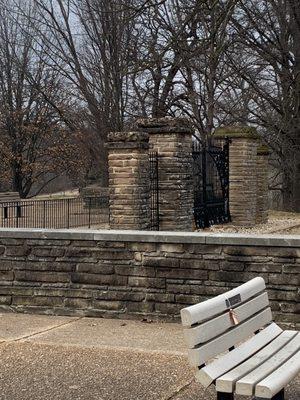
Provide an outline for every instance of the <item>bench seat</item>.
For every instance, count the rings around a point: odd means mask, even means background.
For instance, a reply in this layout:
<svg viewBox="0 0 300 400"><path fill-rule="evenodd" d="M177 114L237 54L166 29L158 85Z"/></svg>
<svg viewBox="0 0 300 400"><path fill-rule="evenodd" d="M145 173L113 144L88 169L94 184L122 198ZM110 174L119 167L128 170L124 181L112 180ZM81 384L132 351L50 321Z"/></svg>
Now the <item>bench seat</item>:
<svg viewBox="0 0 300 400"><path fill-rule="evenodd" d="M288 330L284 332L277 324L273 322L267 294L265 290L265 284L263 278L256 278L243 285L219 296L201 303L185 308L181 312L185 340L189 348L189 360L192 366L197 367L196 380L205 387L215 384L219 399L234 399L234 393L247 396L254 396L258 399L284 399L284 388L297 374L300 370L300 332Z"/></svg>

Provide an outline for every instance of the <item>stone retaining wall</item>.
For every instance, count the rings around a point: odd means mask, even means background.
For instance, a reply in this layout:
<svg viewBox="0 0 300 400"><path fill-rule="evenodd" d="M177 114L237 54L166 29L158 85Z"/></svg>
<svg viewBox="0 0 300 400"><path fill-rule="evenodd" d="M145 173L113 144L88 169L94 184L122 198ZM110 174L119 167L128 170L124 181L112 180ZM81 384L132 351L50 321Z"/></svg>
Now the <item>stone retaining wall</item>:
<svg viewBox="0 0 300 400"><path fill-rule="evenodd" d="M274 314L278 321L295 324L299 323L300 236L290 237L256 236L230 234L173 233L159 232L115 231L43 230L1 229L0 234L0 310L67 315L77 315L100 316L104 315L129 316L172 319L178 317L180 308L219 294L256 276L261 276L266 280Z"/></svg>

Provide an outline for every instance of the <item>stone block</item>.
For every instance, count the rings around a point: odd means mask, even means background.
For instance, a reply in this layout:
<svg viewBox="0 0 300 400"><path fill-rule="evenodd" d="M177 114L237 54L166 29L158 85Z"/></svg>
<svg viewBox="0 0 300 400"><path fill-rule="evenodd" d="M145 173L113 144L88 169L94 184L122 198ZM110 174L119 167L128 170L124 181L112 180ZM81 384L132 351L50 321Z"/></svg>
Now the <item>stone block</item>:
<svg viewBox="0 0 300 400"><path fill-rule="evenodd" d="M150 257L144 256L143 261L143 266L155 267L166 267L175 268L179 267L180 261L179 259L168 257Z"/></svg>
<svg viewBox="0 0 300 400"><path fill-rule="evenodd" d="M97 300L93 300L93 308L110 311L117 311L124 310L125 308L125 304L119 301L107 301Z"/></svg>
<svg viewBox="0 0 300 400"><path fill-rule="evenodd" d="M198 303L204 300L203 297L201 297L197 295L176 294L175 299L176 297L176 303L191 305Z"/></svg>
<svg viewBox="0 0 300 400"><path fill-rule="evenodd" d="M175 296L174 294L166 293L147 293L146 296L145 300L148 301L163 303L165 302L170 303L174 302L175 300Z"/></svg>
<svg viewBox="0 0 300 400"><path fill-rule="evenodd" d="M184 248L183 244L171 244L167 243L169 244L160 244L158 247L158 251L170 253L182 253L184 252Z"/></svg>
<svg viewBox="0 0 300 400"><path fill-rule="evenodd" d="M56 247L58 248L52 247L35 247L37 248L32 248L31 253L33 255L37 257L61 257L64 255L65 249L61 247Z"/></svg>
<svg viewBox="0 0 300 400"><path fill-rule="evenodd" d="M268 248L263 247L247 246L224 246L222 251L226 254L233 256L267 256L268 254Z"/></svg>
<svg viewBox="0 0 300 400"><path fill-rule="evenodd" d="M0 271L0 282L13 281L14 279L14 272L12 271Z"/></svg>
<svg viewBox="0 0 300 400"><path fill-rule="evenodd" d="M152 313L154 310L154 303L150 302L127 302L126 304L126 308L127 312L132 313L139 313L143 314Z"/></svg>
<svg viewBox="0 0 300 400"><path fill-rule="evenodd" d="M82 309L87 309L91 307L92 303L92 299L78 298L65 298L64 301L64 306L69 308Z"/></svg>
<svg viewBox="0 0 300 400"><path fill-rule="evenodd" d="M245 266L245 271L250 272L265 273L281 273L282 269L282 265L278 264L268 263L246 263Z"/></svg>
<svg viewBox="0 0 300 400"><path fill-rule="evenodd" d="M288 258L300 258L300 248L286 247L270 247L268 250L268 255L273 257Z"/></svg>
<svg viewBox="0 0 300 400"><path fill-rule="evenodd" d="M111 275L105 275L86 273L72 273L71 276L71 281L74 283L79 283L93 285L97 286L98 285L115 285L119 286L128 284L127 283L127 277L123 276Z"/></svg>
<svg viewBox="0 0 300 400"><path fill-rule="evenodd" d="M23 246L25 242L26 241L22 238L16 238L12 237L6 238L2 237L1 239L0 237L0 244L4 246Z"/></svg>
<svg viewBox="0 0 300 400"><path fill-rule="evenodd" d="M295 265L288 264L284 264L282 267L282 271L285 273L300 274L300 266L299 264Z"/></svg>
<svg viewBox="0 0 300 400"><path fill-rule="evenodd" d="M48 297L50 296L44 297L40 296L36 297L32 296L28 297L29 296L13 296L12 299L12 305L21 306L45 306L50 308L52 307L63 306L63 303L64 299L60 297Z"/></svg>
<svg viewBox="0 0 300 400"><path fill-rule="evenodd" d="M180 262L180 268L199 269L210 269L208 268L207 268L207 264L209 264L209 262L206 262L202 259L181 259Z"/></svg>
<svg viewBox="0 0 300 400"><path fill-rule="evenodd" d="M221 254L222 250L222 247L218 245L202 244L194 244L189 246L188 252L198 254Z"/></svg>
<svg viewBox="0 0 300 400"><path fill-rule="evenodd" d="M4 296L0 295L0 304L3 305L10 305L12 300L11 296Z"/></svg>
<svg viewBox="0 0 300 400"><path fill-rule="evenodd" d="M160 278L142 277L128 277L128 285L134 287L156 288L165 288L166 283L164 279Z"/></svg>
<svg viewBox="0 0 300 400"><path fill-rule="evenodd" d="M42 283L47 282L53 283L64 282L69 282L70 280L69 274L60 272L55 272L51 271L47 272L25 271L22 271L18 270L19 271L15 271L15 281L19 281L20 282L24 281L29 282L38 282Z"/></svg>
<svg viewBox="0 0 300 400"><path fill-rule="evenodd" d="M74 270L75 270L75 264L73 263L58 262L50 260L44 261L40 259L35 259L35 261L34 262L25 260L26 261L21 261L15 262L14 269L15 270L22 270L36 271L52 272L50 271L57 272L70 272Z"/></svg>
<svg viewBox="0 0 300 400"><path fill-rule="evenodd" d="M237 261L222 261L220 264L220 269L224 271L244 271L245 267L245 265L243 262Z"/></svg>
<svg viewBox="0 0 300 400"><path fill-rule="evenodd" d="M285 313L291 313L300 315L300 303L298 302L280 302L279 304L280 308L280 312L281 311Z"/></svg>
<svg viewBox="0 0 300 400"><path fill-rule="evenodd" d="M147 268L140 266L133 266L135 265L130 266L126 266L118 265L119 266L115 266L115 270L116 274L121 275L131 276L150 277L155 277L155 269L153 268Z"/></svg>
<svg viewBox="0 0 300 400"><path fill-rule="evenodd" d="M155 312L167 315L179 315L182 308L182 304L166 303L155 303Z"/></svg>
<svg viewBox="0 0 300 400"><path fill-rule="evenodd" d="M5 250L5 255L8 256L13 257L26 256L30 253L30 249L28 246L24 245L19 245L21 246L7 246Z"/></svg>
<svg viewBox="0 0 300 400"><path fill-rule="evenodd" d="M290 274L270 274L269 276L269 280L270 284L279 285L291 285L300 286L300 275Z"/></svg>
<svg viewBox="0 0 300 400"><path fill-rule="evenodd" d="M129 243L128 248L128 250L134 251L138 251L142 252L147 253L155 252L157 247L158 246L154 243Z"/></svg>
<svg viewBox="0 0 300 400"><path fill-rule="evenodd" d="M163 268L159 268L158 267L156 276L162 278L168 278L189 279L196 279L200 280L207 279L208 277L208 272L204 270L192 269L179 269Z"/></svg>
<svg viewBox="0 0 300 400"><path fill-rule="evenodd" d="M88 263L80 263L76 265L76 272L92 273L94 274L107 275L114 274L115 270L113 266L111 265L102 264Z"/></svg>
<svg viewBox="0 0 300 400"><path fill-rule="evenodd" d="M114 301L122 301L122 302L126 301L139 302L144 300L146 295L145 293L136 292L124 291L117 291L105 290L107 291L101 290L103 291L98 291L94 294L95 299L101 300Z"/></svg>
<svg viewBox="0 0 300 400"><path fill-rule="evenodd" d="M299 302L300 300L300 294L295 291L283 291L279 289L277 290L270 290L269 288L268 293L268 295L270 300L283 301L295 301Z"/></svg>
<svg viewBox="0 0 300 400"><path fill-rule="evenodd" d="M191 292L191 287L190 285L182 284L168 283L168 280L167 282L166 291L169 293L175 293L190 294Z"/></svg>

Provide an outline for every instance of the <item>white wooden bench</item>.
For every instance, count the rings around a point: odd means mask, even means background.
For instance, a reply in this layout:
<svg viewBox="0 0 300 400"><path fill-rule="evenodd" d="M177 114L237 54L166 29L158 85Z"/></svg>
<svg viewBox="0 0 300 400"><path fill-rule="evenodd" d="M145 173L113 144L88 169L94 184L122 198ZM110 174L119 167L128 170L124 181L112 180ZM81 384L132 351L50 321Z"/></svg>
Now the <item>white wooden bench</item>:
<svg viewBox="0 0 300 400"><path fill-rule="evenodd" d="M258 277L234 289L216 297L181 310L181 317L184 328L184 336L189 349L189 360L191 365L197 368L196 380L206 387L215 383L218 400L234 400L234 393L247 396L256 396L256 399L263 399L284 400L284 388L297 374L300 370L300 332L288 330L284 332L276 323L272 322L272 315L264 280Z"/></svg>

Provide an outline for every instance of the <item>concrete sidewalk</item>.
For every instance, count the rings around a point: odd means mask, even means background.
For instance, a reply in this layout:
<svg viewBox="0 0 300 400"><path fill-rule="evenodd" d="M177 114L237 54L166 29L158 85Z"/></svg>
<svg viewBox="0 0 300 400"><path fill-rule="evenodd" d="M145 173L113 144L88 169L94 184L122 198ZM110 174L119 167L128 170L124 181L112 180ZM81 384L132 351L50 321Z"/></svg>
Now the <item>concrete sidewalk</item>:
<svg viewBox="0 0 300 400"><path fill-rule="evenodd" d="M198 384L193 381L193 370L187 365L185 348L180 325L163 323L147 323L137 321L62 317L16 314L0 314L0 400L138 400L215 400L215 392L213 388L206 391ZM287 388L286 400L300 400L300 378ZM237 396L237 400L246 400L246 398Z"/></svg>

